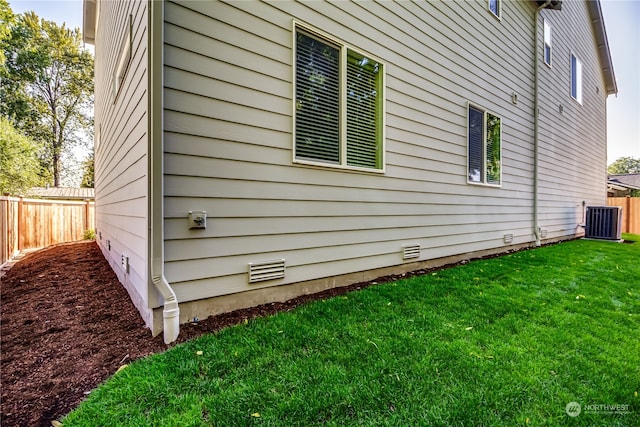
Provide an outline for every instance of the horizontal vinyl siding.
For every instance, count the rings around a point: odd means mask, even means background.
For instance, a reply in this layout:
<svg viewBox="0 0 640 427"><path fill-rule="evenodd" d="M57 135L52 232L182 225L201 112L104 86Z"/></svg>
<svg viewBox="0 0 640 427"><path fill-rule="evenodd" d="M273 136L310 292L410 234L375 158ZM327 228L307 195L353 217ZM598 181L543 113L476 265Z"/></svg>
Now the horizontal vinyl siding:
<svg viewBox="0 0 640 427"><path fill-rule="evenodd" d="M558 237L582 232L578 225L584 222L583 200L587 205L604 205L606 196L606 93L589 13L585 1L564 2L562 12L544 11L540 14L552 27L553 58L551 67L541 64L540 71L541 109L540 128L540 226L548 231L548 237ZM583 101L581 106L571 96L571 81L570 58L572 52L583 63ZM539 36L542 37L542 23Z"/></svg>
<svg viewBox="0 0 640 427"><path fill-rule="evenodd" d="M147 1L101 1L98 28L96 37L95 120L97 139L95 152L96 227L99 233L97 241L119 279L127 289L148 325L151 323L151 313L148 306L147 249L147 194L148 190L147 163L147 37ZM113 90L113 77L121 57L122 47L126 40L129 15L132 15L132 43L130 64L116 97ZM121 258L123 254L129 257L129 272L125 273L121 265Z"/></svg>
<svg viewBox="0 0 640 427"><path fill-rule="evenodd" d="M401 264L403 244L420 243L422 260L505 246L502 235L512 232L515 244L532 241L533 40L533 6L527 2L504 2L502 22L497 20L486 10L486 2L232 2L165 2L164 134L165 164L165 271L181 302L264 287ZM386 166L384 175L292 164L293 19L328 33L357 49L380 58L385 64ZM467 102L472 102L503 117L503 184L501 189L467 184ZM247 279L248 262L286 258L287 271L285 279L249 285ZM189 230L186 221L188 210L207 210L207 229ZM511 92L518 94L518 105L511 104Z"/></svg>

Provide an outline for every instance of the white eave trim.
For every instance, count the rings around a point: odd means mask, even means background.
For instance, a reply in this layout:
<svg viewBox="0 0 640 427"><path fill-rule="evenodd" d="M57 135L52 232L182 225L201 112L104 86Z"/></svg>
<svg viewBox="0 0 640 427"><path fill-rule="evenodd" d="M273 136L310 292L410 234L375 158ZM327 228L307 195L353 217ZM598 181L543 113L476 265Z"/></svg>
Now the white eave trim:
<svg viewBox="0 0 640 427"><path fill-rule="evenodd" d="M83 39L84 43L95 45L96 12L96 4L97 0L83 0L83 25L82 29Z"/></svg>
<svg viewBox="0 0 640 427"><path fill-rule="evenodd" d="M591 18L593 27L595 34L598 53L601 65L601 70L604 76L607 94L617 94L618 90L609 47L608 40L601 7L600 0L593 1L586 1Z"/></svg>

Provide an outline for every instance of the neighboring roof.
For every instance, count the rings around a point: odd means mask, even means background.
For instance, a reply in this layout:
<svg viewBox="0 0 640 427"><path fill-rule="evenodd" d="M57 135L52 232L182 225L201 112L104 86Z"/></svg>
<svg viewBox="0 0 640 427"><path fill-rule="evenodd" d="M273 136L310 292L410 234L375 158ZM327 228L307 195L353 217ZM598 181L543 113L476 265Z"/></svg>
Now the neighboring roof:
<svg viewBox="0 0 640 427"><path fill-rule="evenodd" d="M608 183L623 187L629 189L640 189L640 174L613 174L608 176Z"/></svg>
<svg viewBox="0 0 640 427"><path fill-rule="evenodd" d="M617 94L618 90L612 61L604 22L600 2L600 0L594 1L586 1L591 17L593 26L595 33L598 53L601 65L601 70L604 75L607 94Z"/></svg>
<svg viewBox="0 0 640 427"><path fill-rule="evenodd" d="M72 200L79 200L94 199L94 188L81 188L59 187L52 187L48 188L42 187L33 187L27 193L27 197L36 197L49 199Z"/></svg>
<svg viewBox="0 0 640 427"><path fill-rule="evenodd" d="M84 42L90 44L95 44L96 11L96 0L84 0L83 3L83 28L82 26L83 40Z"/></svg>

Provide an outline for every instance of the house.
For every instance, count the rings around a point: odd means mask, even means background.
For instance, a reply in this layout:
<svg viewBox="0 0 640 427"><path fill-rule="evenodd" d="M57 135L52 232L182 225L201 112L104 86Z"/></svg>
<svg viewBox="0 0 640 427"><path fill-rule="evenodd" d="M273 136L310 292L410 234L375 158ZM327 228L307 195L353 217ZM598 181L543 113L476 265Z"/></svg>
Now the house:
<svg viewBox="0 0 640 427"><path fill-rule="evenodd" d="M166 342L176 338L180 324L190 319L275 301L387 275L579 236L584 204L606 204L606 98L617 90L599 1L511 1L497 0L395 2L201 1L84 1L84 40L95 45L95 171L97 242L154 335L164 330Z"/></svg>
<svg viewBox="0 0 640 427"><path fill-rule="evenodd" d="M625 197L634 194L640 193L640 174L612 174L608 175L607 186L608 197Z"/></svg>
<svg viewBox="0 0 640 427"><path fill-rule="evenodd" d="M94 189L92 188L57 187L34 187L29 189L26 196L31 197L53 200L62 200L81 201L94 200Z"/></svg>

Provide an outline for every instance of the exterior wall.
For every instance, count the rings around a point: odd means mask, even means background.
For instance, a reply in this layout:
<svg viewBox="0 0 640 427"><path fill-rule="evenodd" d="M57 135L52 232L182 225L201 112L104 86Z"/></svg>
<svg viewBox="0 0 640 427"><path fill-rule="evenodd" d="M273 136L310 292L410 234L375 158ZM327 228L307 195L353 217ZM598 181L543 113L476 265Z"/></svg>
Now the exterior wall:
<svg viewBox="0 0 640 427"><path fill-rule="evenodd" d="M547 237L555 237L577 233L582 235L584 230L577 225L584 222L583 200L588 205L606 205L606 101L607 95L601 69L594 32L590 24L591 18L585 1L564 1L561 11L542 10L541 17L552 25L553 58L551 68L540 62L540 151L539 162L540 184L540 227L547 230ZM581 105L571 97L571 73L570 58L572 53L583 62L583 100ZM538 37L542 38L542 23Z"/></svg>
<svg viewBox="0 0 640 427"><path fill-rule="evenodd" d="M270 2L165 2L164 130L165 164L165 273L182 302L403 264L402 245L420 243L420 261L473 252L505 250L504 234L513 234L513 246L533 242L533 120L534 2L503 2L501 21L487 11L487 1L470 2ZM293 164L293 20L310 25L384 61L386 70L386 172L369 173ZM503 184L500 188L467 184L467 105L469 101L502 117ZM287 270L284 279L248 284L248 263L285 258ZM206 230L188 230L187 215L189 210L207 210L208 224ZM595 197L585 188L583 198ZM564 236L573 236L573 230L564 230Z"/></svg>
<svg viewBox="0 0 640 427"><path fill-rule="evenodd" d="M147 1L99 1L95 41L95 184L97 241L102 251L123 284L148 325L152 323L152 312L149 307L147 242L148 170L147 159L148 155L147 74ZM126 53L130 14L131 18L131 55L117 91L114 91L114 79L119 71L123 72L123 59ZM121 264L123 255L129 258L129 271L125 271Z"/></svg>

